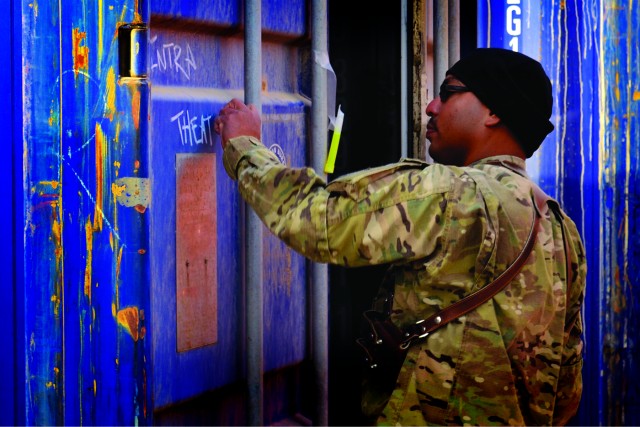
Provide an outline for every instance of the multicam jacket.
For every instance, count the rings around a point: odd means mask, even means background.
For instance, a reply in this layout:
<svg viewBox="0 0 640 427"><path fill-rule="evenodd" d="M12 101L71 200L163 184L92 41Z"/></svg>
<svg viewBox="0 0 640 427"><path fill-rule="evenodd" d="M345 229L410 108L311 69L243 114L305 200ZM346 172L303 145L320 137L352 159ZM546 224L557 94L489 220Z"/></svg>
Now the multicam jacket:
<svg viewBox="0 0 640 427"><path fill-rule="evenodd" d="M395 266L395 286L392 319L399 326L425 318L494 280L517 256L527 238L533 219L531 184L524 171L524 160L509 156L495 156L464 167L431 165L412 159L343 176L328 184L310 168L289 168L255 138L241 137L231 140L224 153L224 166L231 177L238 180L240 193L272 232L295 250L318 262L355 266L389 263ZM574 282L567 284L567 271L561 224L550 211L544 216L534 249L520 274L489 302L439 329L411 347L399 376L397 385L377 422L382 425L466 424L471 425L563 425L576 413L582 390L582 321L580 311L584 293L586 266L584 249L575 224L565 216Z"/></svg>

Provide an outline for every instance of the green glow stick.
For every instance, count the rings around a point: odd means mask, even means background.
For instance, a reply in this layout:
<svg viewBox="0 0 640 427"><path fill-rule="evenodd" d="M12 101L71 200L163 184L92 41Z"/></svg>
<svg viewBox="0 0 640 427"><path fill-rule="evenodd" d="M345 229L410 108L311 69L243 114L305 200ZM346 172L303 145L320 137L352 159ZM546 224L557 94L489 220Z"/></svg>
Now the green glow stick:
<svg viewBox="0 0 640 427"><path fill-rule="evenodd" d="M326 162L324 168L324 172L327 174L333 173L334 171L335 164L341 132L343 121L344 115L339 105L334 128L330 147Z"/></svg>

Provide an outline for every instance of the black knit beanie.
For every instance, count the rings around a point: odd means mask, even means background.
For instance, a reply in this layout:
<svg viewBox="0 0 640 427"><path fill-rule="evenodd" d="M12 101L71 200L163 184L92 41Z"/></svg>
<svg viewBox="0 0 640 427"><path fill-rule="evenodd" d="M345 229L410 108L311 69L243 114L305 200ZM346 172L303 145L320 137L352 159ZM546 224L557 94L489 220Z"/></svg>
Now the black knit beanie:
<svg viewBox="0 0 640 427"><path fill-rule="evenodd" d="M540 63L523 54L504 49L494 48L479 48L455 63L447 72L462 82L495 114L501 119L517 139L529 157L537 150L545 138L555 127L549 120L553 104L551 83Z"/></svg>

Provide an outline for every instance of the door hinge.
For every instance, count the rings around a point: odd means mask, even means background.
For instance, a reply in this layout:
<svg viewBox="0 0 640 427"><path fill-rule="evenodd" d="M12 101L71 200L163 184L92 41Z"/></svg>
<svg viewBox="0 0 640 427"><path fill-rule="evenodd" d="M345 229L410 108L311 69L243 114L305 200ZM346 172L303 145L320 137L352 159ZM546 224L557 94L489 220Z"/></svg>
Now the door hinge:
<svg viewBox="0 0 640 427"><path fill-rule="evenodd" d="M143 78L147 78L147 64L148 28L146 23L135 23L131 24L123 24L118 29L119 68L120 77Z"/></svg>

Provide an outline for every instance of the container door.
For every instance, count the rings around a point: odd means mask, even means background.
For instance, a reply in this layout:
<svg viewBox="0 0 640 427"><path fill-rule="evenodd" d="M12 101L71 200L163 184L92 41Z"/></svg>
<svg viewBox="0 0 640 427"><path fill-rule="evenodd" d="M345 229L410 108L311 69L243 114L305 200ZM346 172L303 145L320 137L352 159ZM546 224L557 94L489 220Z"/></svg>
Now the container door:
<svg viewBox="0 0 640 427"><path fill-rule="evenodd" d="M63 0L52 2L22 2L23 131L24 227L24 281L25 425L136 424L149 421L149 398L148 308L149 256L148 231L149 185L147 143L148 89L145 76L127 77L120 74L119 28L125 23L143 23L146 17L139 1ZM144 57L135 52L127 59L135 63Z"/></svg>
<svg viewBox="0 0 640 427"><path fill-rule="evenodd" d="M243 273L249 261L243 256L244 208L236 186L223 169L220 140L213 130L213 120L223 105L233 97L244 98L244 2L239 0L225 2L152 0L151 7L149 62L151 85L150 129L151 186L152 204L150 209L153 397L158 420L174 419L181 403L194 399L206 407L200 412L226 412L218 422L246 424L243 396L246 371L246 317ZM307 120L309 113L309 41L307 37L306 1L264 1L262 5L262 95L263 139L285 164L302 167L307 164ZM264 228L263 254L264 300L264 371L278 378L280 372L293 381L283 388L284 381L265 382L265 418L274 419L284 417L291 406L282 402L299 400L298 375L307 350L307 267L304 258L290 250ZM206 397L223 388L227 396ZM236 400L228 395L240 389ZM227 407L216 409L224 398Z"/></svg>

